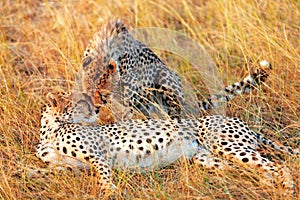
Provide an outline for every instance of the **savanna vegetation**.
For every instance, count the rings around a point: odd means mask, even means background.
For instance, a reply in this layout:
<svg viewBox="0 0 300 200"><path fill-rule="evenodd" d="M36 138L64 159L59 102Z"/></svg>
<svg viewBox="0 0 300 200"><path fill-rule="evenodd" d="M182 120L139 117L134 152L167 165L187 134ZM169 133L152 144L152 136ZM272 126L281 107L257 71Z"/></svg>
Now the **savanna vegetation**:
<svg viewBox="0 0 300 200"><path fill-rule="evenodd" d="M272 63L273 68L268 79L264 85L249 95L237 98L226 107L226 115L241 118L251 125L253 129L283 144L296 148L300 145L300 1L254 1L246 0L210 1L186 0L148 1L144 0L128 1L67 1L9 0L0 2L0 147L0 199L95 199L99 191L94 174L84 173L74 176L73 172L52 173L45 177L31 179L18 170L26 168L42 168L46 166L35 155L35 146L39 141L39 131L40 109L44 101L44 94L51 91L72 90L77 83L76 78L79 72L84 49L92 35L105 23L111 19L122 19L128 28L161 27L179 31L204 46L218 68L225 85L241 79L246 75L250 68L257 64L260 60L265 59ZM131 174L127 172L114 172L114 181L117 186L115 199L276 199L299 198L300 161L298 157L286 157L285 163L290 169L295 182L296 195L286 197L278 183L271 184L264 181L262 174L246 166L241 166L237 169L211 173L184 161L164 169L144 174ZM194 80L192 84L201 89L200 77L198 82ZM169 66L176 71L176 66L166 60Z"/></svg>

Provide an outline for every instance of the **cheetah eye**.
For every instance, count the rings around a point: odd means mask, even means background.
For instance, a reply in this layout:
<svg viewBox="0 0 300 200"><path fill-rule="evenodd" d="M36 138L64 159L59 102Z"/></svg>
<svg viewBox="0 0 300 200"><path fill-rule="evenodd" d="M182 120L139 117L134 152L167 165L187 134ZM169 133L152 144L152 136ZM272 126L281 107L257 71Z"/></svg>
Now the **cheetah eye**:
<svg viewBox="0 0 300 200"><path fill-rule="evenodd" d="M115 70L116 68L116 63L111 59L109 62L108 69L111 70Z"/></svg>
<svg viewBox="0 0 300 200"><path fill-rule="evenodd" d="M110 64L108 65L108 69L113 70L114 68L114 66Z"/></svg>

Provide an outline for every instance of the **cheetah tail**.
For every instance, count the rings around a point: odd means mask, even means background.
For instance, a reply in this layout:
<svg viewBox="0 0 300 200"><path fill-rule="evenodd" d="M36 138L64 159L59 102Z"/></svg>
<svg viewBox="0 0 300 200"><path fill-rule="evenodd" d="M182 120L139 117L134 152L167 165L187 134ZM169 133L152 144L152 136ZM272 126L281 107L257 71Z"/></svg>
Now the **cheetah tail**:
<svg viewBox="0 0 300 200"><path fill-rule="evenodd" d="M219 104L228 102L229 101L235 97L235 96L245 94L243 93L248 93L253 89L259 85L266 80L269 75L269 72L272 68L270 63L264 60L260 62L259 67L257 67L251 70L250 74L241 81L239 82L235 82L235 83L228 86L222 91L216 94L214 94L207 98L199 102L199 107L203 110L205 111L219 106Z"/></svg>

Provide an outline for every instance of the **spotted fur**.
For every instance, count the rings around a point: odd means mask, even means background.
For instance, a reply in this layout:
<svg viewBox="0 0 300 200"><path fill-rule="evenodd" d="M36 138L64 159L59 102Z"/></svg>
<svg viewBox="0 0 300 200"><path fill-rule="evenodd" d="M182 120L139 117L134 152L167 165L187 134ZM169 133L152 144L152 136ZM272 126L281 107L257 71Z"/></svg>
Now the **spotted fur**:
<svg viewBox="0 0 300 200"><path fill-rule="evenodd" d="M269 159L260 154L260 149L270 148L285 153L292 152L286 147L278 145L259 134L251 130L246 123L236 118L230 118L217 115L204 117L196 119L179 119L159 120L155 119L141 120L132 120L111 124L101 125L82 125L80 122L81 118L77 115L70 114L70 108L64 109L58 109L57 103L51 103L46 105L42 114L41 125L41 142L37 149L37 156L52 167L65 165L76 168L84 168L88 165L92 166L97 170L99 177L99 182L105 190L110 191L113 186L111 175L112 169L118 169L136 171L141 171L154 170L168 165L183 157L194 160L195 163L208 168L221 168L225 166L227 161L248 164L257 168L265 172L275 178L283 182L284 186L289 189L293 189L293 181L291 176L287 167ZM81 105L90 105L90 99L83 95L81 102L85 100L88 102ZM75 103L71 110L77 109ZM94 113L90 116L94 119ZM55 101L51 97L50 101Z"/></svg>
<svg viewBox="0 0 300 200"><path fill-rule="evenodd" d="M259 63L259 67L256 67L251 70L249 75L247 76L241 81L225 87L224 91L220 91L218 94L214 94L204 99L200 102L199 103L199 107L203 110L205 111L214 108L218 107L220 104L228 102L235 97L235 96L245 94L243 93L248 93L253 89L258 86L263 82L266 81L267 78L272 67L270 63L264 60Z"/></svg>
<svg viewBox="0 0 300 200"><path fill-rule="evenodd" d="M100 109L99 116L101 121L105 123L123 120L131 118L134 111L141 112L146 116L150 116L155 111L159 112L163 110L172 118L178 118L182 117L185 104L180 77L174 72L170 70L160 58L150 49L144 44L133 38L124 25L122 21L119 20L110 22L98 32L93 37L85 50L82 65L84 89L91 96L96 107ZM232 99L235 95L244 93L249 91L267 78L271 65L264 60L259 67L254 69L246 78L225 88L225 90L217 94L211 96L199 103L199 110L208 110ZM115 118L121 118L116 121Z"/></svg>
<svg viewBox="0 0 300 200"><path fill-rule="evenodd" d="M106 28L95 34L85 51L82 67L84 74L83 79L85 91L92 97L95 106L99 107L111 102L111 99L118 99L125 108L129 108L128 114L132 113L134 108L148 116L151 109L149 101L152 96L152 92L148 88L154 88L157 94L154 101L160 99L166 106L166 110L168 114L174 117L179 116L180 112L180 107L183 103L183 98L181 90L181 82L179 76L173 72L158 58L156 54L145 45L134 39L130 34L122 22L118 20L108 23Z"/></svg>

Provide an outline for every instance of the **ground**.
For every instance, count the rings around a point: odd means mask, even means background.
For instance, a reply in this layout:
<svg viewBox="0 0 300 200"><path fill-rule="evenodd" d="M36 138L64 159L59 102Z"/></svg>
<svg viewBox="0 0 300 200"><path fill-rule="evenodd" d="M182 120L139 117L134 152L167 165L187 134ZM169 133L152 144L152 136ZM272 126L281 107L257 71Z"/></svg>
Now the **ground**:
<svg viewBox="0 0 300 200"><path fill-rule="evenodd" d="M296 147L300 144L300 106L300 67L300 31L300 3L292 1L277 2L253 1L202 1L185 0L183 1L171 0L166 2L158 1L118 1L112 2L94 1L84 2L70 1L63 3L56 2L40 3L40 1L1 1L0 6L1 19L0 84L1 99L0 104L0 163L1 167L0 197L4 199L90 199L94 198L97 193L95 177L86 173L75 176L69 171L65 175L51 174L45 179L29 179L25 176L15 176L15 169L22 167L44 167L43 163L34 155L35 147L39 140L40 109L44 94L49 91L70 90L76 85L76 75L79 70L83 52L89 40L101 24L112 18L121 18L128 27L163 27L183 33L197 41L204 46L218 67L224 81L227 85L244 77L253 62L266 59L274 65L268 81L261 89L245 97L235 99L226 109L227 115L238 117L249 123L252 128L284 144ZM186 162L154 172L143 174L135 174L115 172L115 182L117 186L116 199L144 198L153 199L185 199L189 198L208 199L283 199L283 191L271 185L264 184L255 170L227 171L213 175ZM205 90L198 77L194 77L184 62L178 62L178 58L156 50L162 59L177 72L188 79L197 88L201 91ZM296 184L296 199L299 198L299 179L300 163L299 158L287 158L286 164L290 168Z"/></svg>

